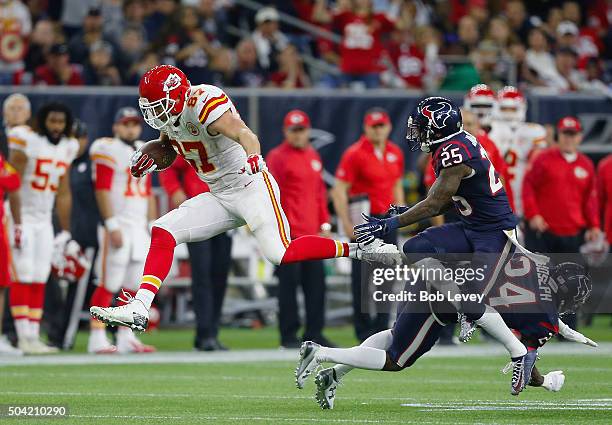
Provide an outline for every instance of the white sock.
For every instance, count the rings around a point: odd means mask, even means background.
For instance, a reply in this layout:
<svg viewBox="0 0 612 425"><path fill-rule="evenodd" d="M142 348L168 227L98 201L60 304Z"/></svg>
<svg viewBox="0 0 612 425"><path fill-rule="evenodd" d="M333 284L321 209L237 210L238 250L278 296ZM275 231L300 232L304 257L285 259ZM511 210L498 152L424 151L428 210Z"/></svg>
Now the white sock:
<svg viewBox="0 0 612 425"><path fill-rule="evenodd" d="M370 347L375 348L381 349L386 351L391 345L393 337L392 335L391 328L372 335L363 342L360 346ZM345 364L338 364L333 367L336 373L336 378L339 380L345 375L355 368Z"/></svg>
<svg viewBox="0 0 612 425"><path fill-rule="evenodd" d="M340 363L351 366L356 368L372 370L382 370L386 362L386 351L376 348L360 346L345 349L321 347L316 354L316 359L320 362L329 362Z"/></svg>
<svg viewBox="0 0 612 425"><path fill-rule="evenodd" d="M34 339L40 339L40 321L36 321L30 320L29 322L30 332L30 336Z"/></svg>
<svg viewBox="0 0 612 425"><path fill-rule="evenodd" d="M29 319L19 319L14 321L14 324L18 339L22 340L30 337L30 326Z"/></svg>
<svg viewBox="0 0 612 425"><path fill-rule="evenodd" d="M498 341L505 346L512 358L523 357L527 352L526 348L507 326L498 312L490 306L486 306L486 310L482 317L474 322L478 325Z"/></svg>
<svg viewBox="0 0 612 425"><path fill-rule="evenodd" d="M104 328L92 328L90 331L90 338L93 340L102 340L106 338L106 333Z"/></svg>
<svg viewBox="0 0 612 425"><path fill-rule="evenodd" d="M146 289L139 289L136 294L135 299L139 300L143 303L147 310L150 310L151 305L155 296L153 292Z"/></svg>

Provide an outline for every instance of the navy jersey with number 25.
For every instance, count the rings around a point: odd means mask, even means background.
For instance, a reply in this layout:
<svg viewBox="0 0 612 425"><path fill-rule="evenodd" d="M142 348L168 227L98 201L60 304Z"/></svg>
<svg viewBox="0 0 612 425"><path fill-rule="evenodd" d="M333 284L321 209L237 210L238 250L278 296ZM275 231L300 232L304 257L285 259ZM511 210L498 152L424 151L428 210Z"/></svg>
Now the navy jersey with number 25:
<svg viewBox="0 0 612 425"><path fill-rule="evenodd" d="M512 212L504 186L497 173L487 156L486 152L475 138L469 133L464 131L448 140L440 143L433 155L433 165L436 178L442 169L464 164L472 169L472 173L463 178L456 193L452 198L465 228L482 231L513 229L519 221Z"/></svg>

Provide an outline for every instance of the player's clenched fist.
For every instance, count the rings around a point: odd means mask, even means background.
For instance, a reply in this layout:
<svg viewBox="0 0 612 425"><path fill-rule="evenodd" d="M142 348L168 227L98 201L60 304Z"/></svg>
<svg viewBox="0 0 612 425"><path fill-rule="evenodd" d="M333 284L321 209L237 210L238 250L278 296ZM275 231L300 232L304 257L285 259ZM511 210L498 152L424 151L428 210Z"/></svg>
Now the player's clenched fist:
<svg viewBox="0 0 612 425"><path fill-rule="evenodd" d="M262 171L267 171L267 167L264 160L262 156L258 154L252 154L247 157L246 165L238 172L241 174L245 173L251 175L258 173Z"/></svg>
<svg viewBox="0 0 612 425"><path fill-rule="evenodd" d="M132 175L135 177L142 177L149 173L153 171L157 168L154 159L147 154L142 152L143 151L139 150L132 155L131 160L131 166L130 170Z"/></svg>

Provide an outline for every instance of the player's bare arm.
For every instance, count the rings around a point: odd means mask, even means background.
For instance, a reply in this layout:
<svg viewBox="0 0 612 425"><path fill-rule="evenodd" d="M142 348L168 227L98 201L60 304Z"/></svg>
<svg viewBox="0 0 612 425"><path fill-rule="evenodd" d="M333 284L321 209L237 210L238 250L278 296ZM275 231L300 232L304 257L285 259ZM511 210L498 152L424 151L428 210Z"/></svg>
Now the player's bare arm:
<svg viewBox="0 0 612 425"><path fill-rule="evenodd" d="M349 198L348 194L350 187L349 183L336 178L334 186L331 192L331 196L336 213L340 219L344 229L345 234L352 239L353 237L353 224L349 214L348 204Z"/></svg>
<svg viewBox="0 0 612 425"><path fill-rule="evenodd" d="M70 232L70 221L72 206L72 200L70 188L69 173L65 173L60 179L56 200L56 208L59 224L62 231Z"/></svg>
<svg viewBox="0 0 612 425"><path fill-rule="evenodd" d="M359 242L361 236L365 237L368 235L379 237L394 229L404 227L424 219L436 216L443 212L453 204L452 197L456 194L462 179L470 174L473 170L468 166L463 164L459 164L454 166L442 169L440 174L431 188L426 198L401 214L387 219L379 219L372 217L364 216L368 222L355 226L355 234Z"/></svg>
<svg viewBox="0 0 612 425"><path fill-rule="evenodd" d="M105 224L106 229L109 233L110 242L112 247L119 248L123 245L122 234L117 224L113 220L114 213L111 198L110 190L104 189L95 189L95 196L98 208L102 219Z"/></svg>
<svg viewBox="0 0 612 425"><path fill-rule="evenodd" d="M247 155L260 155L261 151L260 144L258 138L250 129L238 115L228 110L215 121L208 126L208 132L212 135L221 134L239 143L244 149Z"/></svg>

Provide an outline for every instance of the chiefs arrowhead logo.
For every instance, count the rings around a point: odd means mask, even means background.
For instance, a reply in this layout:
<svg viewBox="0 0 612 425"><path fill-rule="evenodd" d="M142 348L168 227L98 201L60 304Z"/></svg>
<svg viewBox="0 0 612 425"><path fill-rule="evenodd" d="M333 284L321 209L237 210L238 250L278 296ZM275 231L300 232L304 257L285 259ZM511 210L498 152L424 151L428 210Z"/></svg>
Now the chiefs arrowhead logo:
<svg viewBox="0 0 612 425"><path fill-rule="evenodd" d="M430 105L425 106L427 107L422 108L421 113L428 118L434 127L440 129L444 127L447 120L450 116L450 112L452 111L452 106L448 102L440 101L437 105L434 110L430 110Z"/></svg>
<svg viewBox="0 0 612 425"><path fill-rule="evenodd" d="M168 76L163 84L163 88L164 92L169 92L179 87L181 83L181 79L178 74L174 73L173 73L169 75Z"/></svg>

